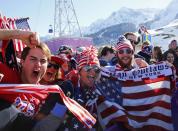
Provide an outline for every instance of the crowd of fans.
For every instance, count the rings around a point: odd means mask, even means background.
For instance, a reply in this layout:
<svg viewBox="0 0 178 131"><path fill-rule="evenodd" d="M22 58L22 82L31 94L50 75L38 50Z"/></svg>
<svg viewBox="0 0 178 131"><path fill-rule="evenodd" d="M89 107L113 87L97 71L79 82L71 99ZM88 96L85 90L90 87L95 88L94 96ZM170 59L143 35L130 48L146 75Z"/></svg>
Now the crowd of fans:
<svg viewBox="0 0 178 131"><path fill-rule="evenodd" d="M122 98L117 96L122 96L121 91L115 88L120 84L115 80L102 77L100 73L102 67L108 66L113 67L117 70L130 70L137 67L145 67L151 64L158 63L162 61L166 61L174 66L176 70L176 77L178 80L178 44L176 40L172 40L168 45L169 49L163 53L161 47L156 46L150 41L143 41L141 44L142 46L140 51L135 51L136 47L140 42L137 35L131 32L125 34L119 37L118 42L113 46L104 46L99 49L93 47L80 47L74 51L72 48L67 45L60 46L56 54L52 54L46 44L41 42L40 41L36 33L30 31L10 30L0 30L0 40L19 39L23 40L27 46L19 56L21 57L19 63L21 71L8 67L4 61L1 54L0 57L1 62L0 64L1 84L28 84L57 85L62 89L65 95L77 101L82 106L87 108L89 100L94 100L100 95L104 96L108 99L118 103L122 103ZM12 106L12 103L9 103L0 96L0 130L8 131L9 130L18 130L47 131L70 130L68 131L77 130L87 130L74 116L70 114L62 101L57 94L50 94L47 98L45 103L41 105L40 111L33 117L29 117L20 112ZM92 129L99 130L130 130L120 123L111 128L103 127L99 120ZM111 88L116 95L108 94ZM97 116L94 112L90 113L98 120ZM109 90L102 91L103 85ZM109 88L107 83L112 83Z"/></svg>

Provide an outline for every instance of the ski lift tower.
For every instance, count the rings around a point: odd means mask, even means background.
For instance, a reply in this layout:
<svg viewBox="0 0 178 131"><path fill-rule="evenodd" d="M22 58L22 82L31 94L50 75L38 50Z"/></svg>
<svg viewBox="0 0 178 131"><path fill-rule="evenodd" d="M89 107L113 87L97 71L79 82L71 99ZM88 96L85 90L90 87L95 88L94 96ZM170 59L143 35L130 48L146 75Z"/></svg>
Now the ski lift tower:
<svg viewBox="0 0 178 131"><path fill-rule="evenodd" d="M79 24L74 7L73 2L72 0L55 0L55 6L54 23L54 36L60 36L58 37L67 36L72 36L75 32L75 34L78 33L80 37L82 36Z"/></svg>

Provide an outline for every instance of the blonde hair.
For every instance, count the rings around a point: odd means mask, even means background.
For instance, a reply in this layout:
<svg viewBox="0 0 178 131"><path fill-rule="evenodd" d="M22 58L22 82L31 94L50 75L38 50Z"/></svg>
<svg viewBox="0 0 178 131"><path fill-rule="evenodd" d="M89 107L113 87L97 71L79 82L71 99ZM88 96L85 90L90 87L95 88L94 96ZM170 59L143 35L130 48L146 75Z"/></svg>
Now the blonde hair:
<svg viewBox="0 0 178 131"><path fill-rule="evenodd" d="M51 58L51 52L47 45L44 43L39 43L41 44L36 46L36 47L42 49L43 52L48 59L49 61Z"/></svg>
<svg viewBox="0 0 178 131"><path fill-rule="evenodd" d="M45 43L41 43L38 45L34 47L37 48L41 49L43 53L44 53L48 60L52 59L51 58L51 52L47 45ZM22 52L21 57L22 60L25 60L27 56L28 55L31 48L29 47L25 47Z"/></svg>

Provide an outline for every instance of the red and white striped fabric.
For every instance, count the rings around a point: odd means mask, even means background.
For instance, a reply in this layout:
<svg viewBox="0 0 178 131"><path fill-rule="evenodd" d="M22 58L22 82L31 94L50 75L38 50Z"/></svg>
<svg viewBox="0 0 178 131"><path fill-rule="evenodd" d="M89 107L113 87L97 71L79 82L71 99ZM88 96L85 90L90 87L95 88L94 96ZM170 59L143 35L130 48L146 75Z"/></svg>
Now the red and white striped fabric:
<svg viewBox="0 0 178 131"><path fill-rule="evenodd" d="M130 126L140 129L139 128L157 129L173 130L172 122L171 117L171 89L170 85L171 85L169 77L164 77L165 76L152 80L146 80L134 83L126 82L124 82L122 90L123 94L123 105L124 109L126 109L130 118Z"/></svg>
<svg viewBox="0 0 178 131"><path fill-rule="evenodd" d="M24 43L20 40L16 39L14 41L14 46L16 51L18 52L22 52L23 50L26 46L27 45L23 44Z"/></svg>
<svg viewBox="0 0 178 131"><path fill-rule="evenodd" d="M80 53L80 56L79 54L77 59L78 63L78 66L77 67L79 71L83 66L90 65L94 65L99 64L99 61L97 57L97 49L95 47L91 46L89 47L88 47Z"/></svg>
<svg viewBox="0 0 178 131"><path fill-rule="evenodd" d="M1 26L0 24L0 29L16 29L27 30L25 31L30 30L30 28L28 24L28 18L19 18L21 19L13 18L6 18L5 16L2 18L0 18L0 22ZM21 40L15 39L14 39L14 45L15 51L20 52L22 52L25 46L26 48L26 46Z"/></svg>
<svg viewBox="0 0 178 131"><path fill-rule="evenodd" d="M39 108L40 103L45 100L49 92L50 93L59 93L60 96L66 106L78 119L80 121L86 126L89 128L93 128L91 127L96 123L96 119L85 109L81 106L75 101L65 96L64 92L57 86L53 85L46 85L48 86L40 85L20 84L0 84L0 98L3 99L4 99L12 103L13 103L13 105L23 113L26 115L30 116L35 115Z"/></svg>
<svg viewBox="0 0 178 131"><path fill-rule="evenodd" d="M27 27L29 27L29 26L25 24L24 27L25 28L18 28L17 25L17 24L21 24L16 22L16 21L20 19L14 18L15 19L9 18L7 18L7 21L9 25L9 29L18 29L26 30L27 31L31 29ZM18 39L14 39L14 47L17 52L22 52L23 50L26 46L22 41ZM24 18L25 22L27 22L28 23L26 18L25 20Z"/></svg>
<svg viewBox="0 0 178 131"><path fill-rule="evenodd" d="M121 86L123 100L122 105L112 102L106 100L102 97L98 99L97 103L97 107L99 114L101 117L101 123L103 124L103 128L109 127L114 123L120 122L121 123L127 128L131 130L140 130L149 131L153 130L157 131L162 130L173 130L173 127L171 117L172 117L171 112L171 90L172 82L170 76L171 75L161 75L156 78L152 79L150 78L146 78L139 81L128 80L120 82L122 87Z"/></svg>
<svg viewBox="0 0 178 131"><path fill-rule="evenodd" d="M3 17L0 17L0 29L9 29L9 25L7 21L7 19L4 15ZM1 46L2 50L2 55L4 59L5 57L5 50L7 46L8 41L7 40L3 40L2 43L2 48Z"/></svg>
<svg viewBox="0 0 178 131"><path fill-rule="evenodd" d="M116 45L115 44L115 48L117 51L123 48L128 48L132 50L134 50L132 45L129 40L127 40L124 36L120 36L118 41Z"/></svg>
<svg viewBox="0 0 178 131"><path fill-rule="evenodd" d="M8 29L7 24L6 20L7 22L7 20L5 16L4 17L0 17L0 29Z"/></svg>

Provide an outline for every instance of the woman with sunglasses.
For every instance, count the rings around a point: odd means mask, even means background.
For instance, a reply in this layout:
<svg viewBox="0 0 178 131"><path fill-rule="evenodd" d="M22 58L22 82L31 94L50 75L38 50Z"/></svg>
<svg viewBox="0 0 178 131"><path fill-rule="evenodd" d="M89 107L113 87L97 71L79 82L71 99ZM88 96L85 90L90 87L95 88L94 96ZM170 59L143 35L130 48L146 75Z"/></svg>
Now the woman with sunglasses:
<svg viewBox="0 0 178 131"><path fill-rule="evenodd" d="M64 92L68 97L73 97L73 88L72 83L68 80L61 79L61 73L60 69L62 64L68 59L63 55L59 55L61 56L51 56L51 59L48 64L47 69L47 70L44 76L40 82L40 84L51 85L56 84L60 86Z"/></svg>
<svg viewBox="0 0 178 131"><path fill-rule="evenodd" d="M56 83L56 80L58 79L56 79L58 75L58 71L62 61L58 58L56 56L52 56L51 59L52 60L48 63L47 70L43 78L40 82L40 84L52 84Z"/></svg>
<svg viewBox="0 0 178 131"><path fill-rule="evenodd" d="M63 70L62 68L63 64L64 66L67 60L68 62L68 59L65 54L61 54L61 55L54 56L54 54L51 58L51 61L49 63L47 67L47 70L44 77L43 78L40 82L42 84L53 84L57 82L58 81L64 81L64 78L62 70Z"/></svg>
<svg viewBox="0 0 178 131"><path fill-rule="evenodd" d="M47 70L44 76L40 82L40 84L49 85L57 85L62 89L66 96L71 97L72 99L73 95L73 87L71 82L66 80L65 82L63 79L59 79L58 74L59 76L59 71L60 67L64 62L64 58L66 57L54 56L55 55L51 56L51 59L48 64L47 69ZM51 93L47 98L46 102L42 106L40 111L36 117L37 120L40 120L46 118L52 111L57 117L60 116L64 118L66 110L66 107L65 107L63 102L59 99L59 94Z"/></svg>

